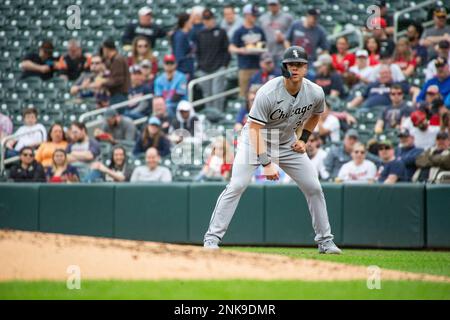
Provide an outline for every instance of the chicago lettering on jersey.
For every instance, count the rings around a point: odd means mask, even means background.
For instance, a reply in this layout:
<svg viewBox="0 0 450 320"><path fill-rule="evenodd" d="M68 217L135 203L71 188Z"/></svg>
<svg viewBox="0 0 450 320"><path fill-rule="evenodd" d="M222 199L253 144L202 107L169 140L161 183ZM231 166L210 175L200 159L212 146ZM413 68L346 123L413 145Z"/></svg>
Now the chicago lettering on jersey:
<svg viewBox="0 0 450 320"><path fill-rule="evenodd" d="M300 115L302 118L306 111L307 111L311 109L313 105L311 103L307 106L297 108L285 113L281 108L279 108L273 111L270 115L270 119L273 120L287 119L295 115Z"/></svg>

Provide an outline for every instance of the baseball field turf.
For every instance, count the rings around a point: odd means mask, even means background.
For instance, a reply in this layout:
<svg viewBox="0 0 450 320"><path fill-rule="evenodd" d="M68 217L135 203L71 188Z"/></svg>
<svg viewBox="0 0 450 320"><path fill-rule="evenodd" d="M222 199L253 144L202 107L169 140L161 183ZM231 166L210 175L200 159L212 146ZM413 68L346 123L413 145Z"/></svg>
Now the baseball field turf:
<svg viewBox="0 0 450 320"><path fill-rule="evenodd" d="M415 281L385 281L381 280L381 289L368 290L366 281L322 281L318 282L298 281L215 280L214 281L196 280L183 281L179 280L147 281L82 281L81 290L67 290L65 282L42 281L38 282L0 282L0 299L446 299L450 299L450 283L443 283ZM381 268L446 276L450 276L450 252L354 249L345 249L344 255L338 256L318 255L315 248L273 248L229 247L224 250L234 250L285 255L296 258L304 258L325 260L363 266L376 265Z"/></svg>

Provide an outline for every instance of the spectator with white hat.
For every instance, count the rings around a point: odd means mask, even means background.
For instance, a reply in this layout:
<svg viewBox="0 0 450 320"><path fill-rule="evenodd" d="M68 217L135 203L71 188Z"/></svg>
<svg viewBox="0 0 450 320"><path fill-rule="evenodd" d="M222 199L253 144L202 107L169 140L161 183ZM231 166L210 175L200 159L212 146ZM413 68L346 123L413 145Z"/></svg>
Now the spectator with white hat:
<svg viewBox="0 0 450 320"><path fill-rule="evenodd" d="M369 55L367 50L361 49L363 50L357 50L356 53L356 63L354 66L350 67L349 71L355 74L358 78L358 79L364 83L368 83L370 78L371 78L374 68L373 67L369 65L369 63L368 59Z"/></svg>

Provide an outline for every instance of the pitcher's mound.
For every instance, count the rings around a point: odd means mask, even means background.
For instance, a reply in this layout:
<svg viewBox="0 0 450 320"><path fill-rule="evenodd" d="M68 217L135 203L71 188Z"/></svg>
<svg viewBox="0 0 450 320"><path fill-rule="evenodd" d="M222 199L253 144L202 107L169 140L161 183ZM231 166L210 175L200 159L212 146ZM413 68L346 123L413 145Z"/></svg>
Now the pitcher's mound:
<svg viewBox="0 0 450 320"><path fill-rule="evenodd" d="M237 252L225 250L215 251L205 251L202 247L124 240L30 232L0 230L0 255L1 259L0 280L66 280L73 270L80 270L82 279L147 279L151 280L166 279L256 279L267 280L278 279L319 280L343 280L368 279L367 267L354 266L338 263L301 259L295 259L278 255ZM448 282L450 278L446 277L382 270L381 279L440 281Z"/></svg>

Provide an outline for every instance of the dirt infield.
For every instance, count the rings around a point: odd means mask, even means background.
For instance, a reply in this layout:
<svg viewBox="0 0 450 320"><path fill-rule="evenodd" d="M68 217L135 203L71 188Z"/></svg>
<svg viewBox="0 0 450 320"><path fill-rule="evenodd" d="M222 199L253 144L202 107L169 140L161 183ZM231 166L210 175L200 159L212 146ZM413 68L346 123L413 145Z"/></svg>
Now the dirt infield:
<svg viewBox="0 0 450 320"><path fill-rule="evenodd" d="M367 268L338 263L304 259L297 259L276 255L239 252L224 250L211 252L195 246L166 244L150 242L110 239L29 232L0 230L0 254L1 260L0 281L15 280L66 280L68 276L68 266L75 265L80 267L82 279L138 279L142 280L177 279L258 279L262 280L285 279L293 279L315 281L322 280L346 280L367 279ZM382 278L386 280L414 280L450 282L449 277L386 270L382 270Z"/></svg>

